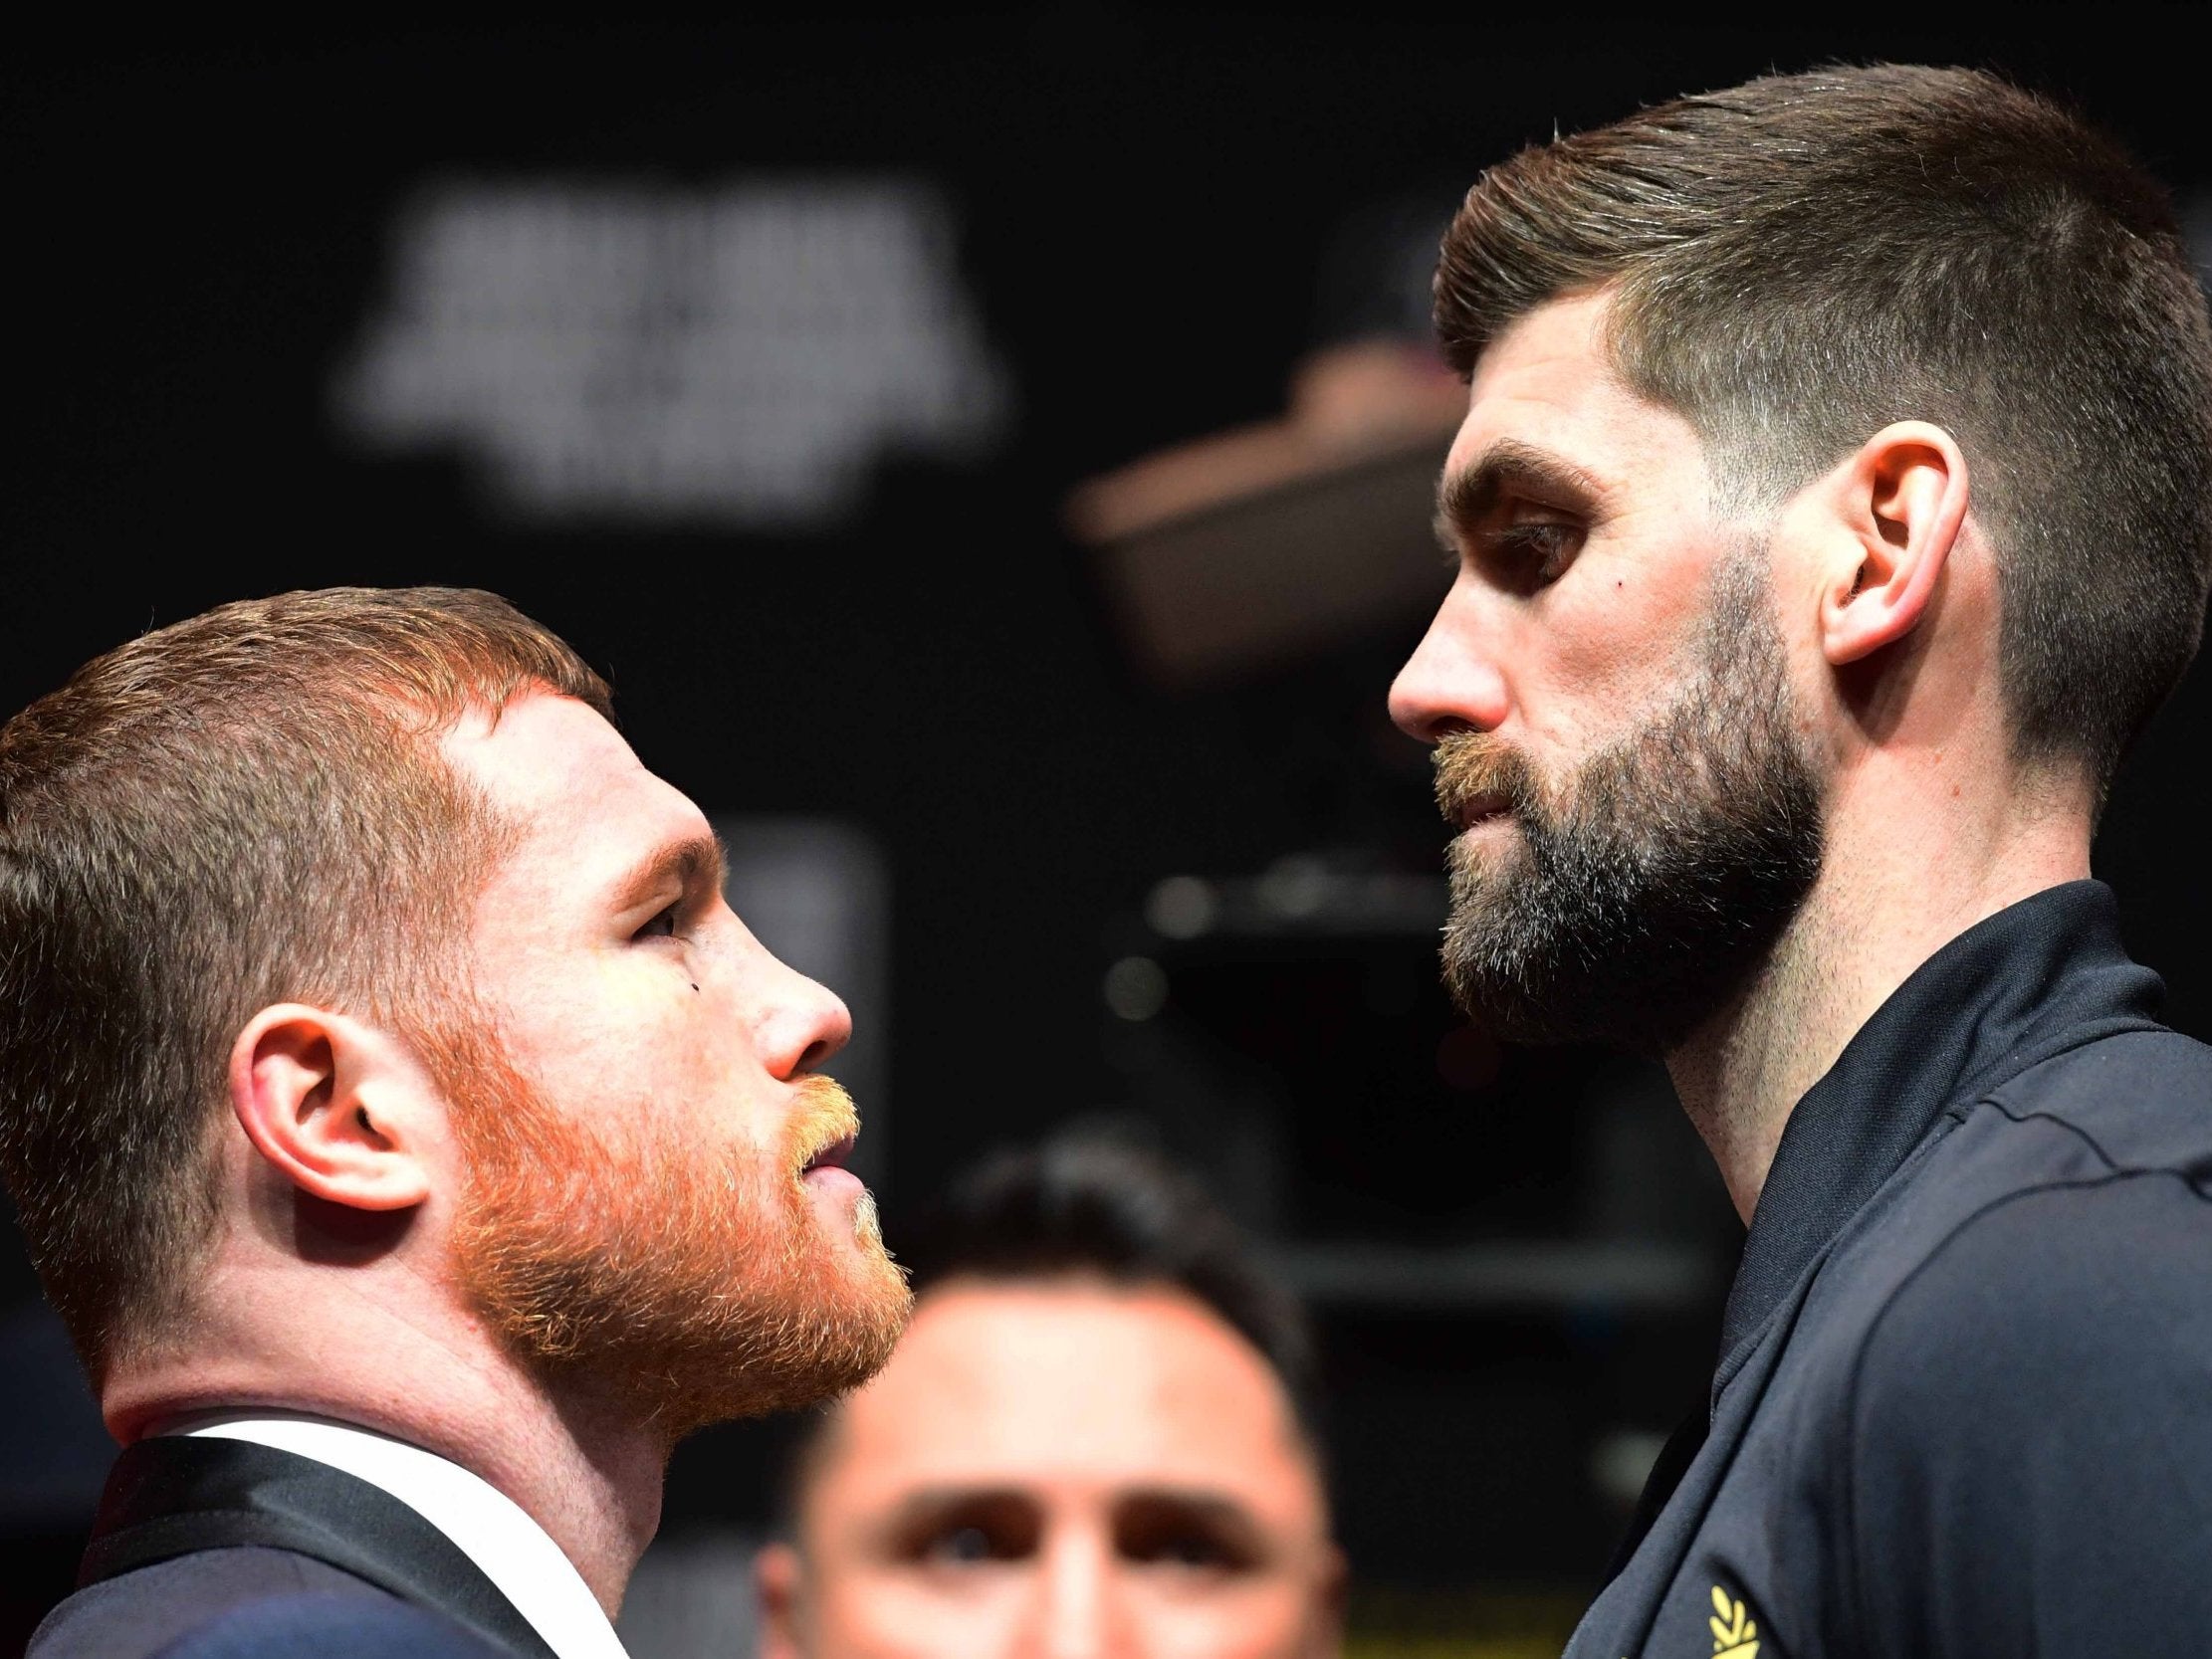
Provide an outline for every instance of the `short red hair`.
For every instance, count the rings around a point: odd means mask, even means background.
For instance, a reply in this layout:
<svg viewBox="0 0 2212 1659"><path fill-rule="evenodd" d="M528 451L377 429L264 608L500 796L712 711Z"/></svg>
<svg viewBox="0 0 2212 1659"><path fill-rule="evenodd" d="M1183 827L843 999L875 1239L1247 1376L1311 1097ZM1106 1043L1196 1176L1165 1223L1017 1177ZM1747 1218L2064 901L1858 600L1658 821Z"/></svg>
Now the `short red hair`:
<svg viewBox="0 0 2212 1659"><path fill-rule="evenodd" d="M406 1031L434 1018L465 970L470 915L507 828L439 758L435 739L473 708L495 715L519 694L542 688L610 715L608 687L565 643L495 595L475 590L333 588L233 603L136 639L87 665L0 729L0 1164L42 1282L97 1379L119 1348L154 1334L181 1306L215 1218L206 1157L237 1032L260 1007L297 999Z"/></svg>

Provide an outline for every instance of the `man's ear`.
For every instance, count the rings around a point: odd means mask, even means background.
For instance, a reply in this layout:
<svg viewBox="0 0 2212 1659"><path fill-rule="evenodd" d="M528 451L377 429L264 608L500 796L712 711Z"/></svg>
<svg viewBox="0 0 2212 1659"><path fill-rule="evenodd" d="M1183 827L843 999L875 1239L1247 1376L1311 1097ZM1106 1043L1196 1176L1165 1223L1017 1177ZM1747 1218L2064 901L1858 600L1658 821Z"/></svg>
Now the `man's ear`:
<svg viewBox="0 0 2212 1659"><path fill-rule="evenodd" d="M804 1568L795 1547L778 1541L762 1547L754 1557L753 1572L760 1623L758 1647L759 1659L802 1659L806 1652L799 1626L799 1606Z"/></svg>
<svg viewBox="0 0 2212 1659"><path fill-rule="evenodd" d="M1921 621L1965 523L1969 501L1967 467L1958 445L1942 427L1917 421L1895 423L1877 433L1834 474L1832 553L1824 570L1819 625L1823 652L1834 667L1856 662L1907 636Z"/></svg>
<svg viewBox="0 0 2212 1659"><path fill-rule="evenodd" d="M354 1019L303 1004L287 1003L264 1008L247 1022L233 1045L229 1076L232 1108L249 1141L265 1161L308 1195L358 1211L390 1211L421 1205L431 1193L430 1172L424 1158L425 1102L416 1069L392 1038Z"/></svg>

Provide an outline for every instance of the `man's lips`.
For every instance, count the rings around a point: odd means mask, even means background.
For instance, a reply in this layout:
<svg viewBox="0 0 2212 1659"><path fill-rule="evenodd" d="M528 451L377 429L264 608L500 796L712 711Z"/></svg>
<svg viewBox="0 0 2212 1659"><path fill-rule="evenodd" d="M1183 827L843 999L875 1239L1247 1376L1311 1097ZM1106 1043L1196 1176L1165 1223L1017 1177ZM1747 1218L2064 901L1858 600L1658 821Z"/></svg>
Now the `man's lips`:
<svg viewBox="0 0 2212 1659"><path fill-rule="evenodd" d="M844 1168L854 1149L855 1140L854 1136L846 1136L820 1148L803 1164L801 1175L825 1168Z"/></svg>
<svg viewBox="0 0 2212 1659"><path fill-rule="evenodd" d="M1498 818L1511 815L1512 807L1510 799L1502 793L1486 793L1473 796L1454 804L1452 816L1460 830L1464 831Z"/></svg>

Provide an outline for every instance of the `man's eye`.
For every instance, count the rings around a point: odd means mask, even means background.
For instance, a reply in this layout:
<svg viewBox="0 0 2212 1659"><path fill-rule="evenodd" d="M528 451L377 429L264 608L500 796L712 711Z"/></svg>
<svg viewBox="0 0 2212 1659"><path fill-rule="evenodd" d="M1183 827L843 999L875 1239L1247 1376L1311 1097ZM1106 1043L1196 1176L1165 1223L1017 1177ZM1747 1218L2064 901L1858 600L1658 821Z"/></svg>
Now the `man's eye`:
<svg viewBox="0 0 2212 1659"><path fill-rule="evenodd" d="M1017 1559L1029 1553L1029 1540L1014 1530L970 1524L946 1529L923 1540L917 1553L920 1559L932 1564L963 1566Z"/></svg>
<svg viewBox="0 0 2212 1659"><path fill-rule="evenodd" d="M633 938L675 936L678 905L672 903L638 930Z"/></svg>
<svg viewBox="0 0 2212 1659"><path fill-rule="evenodd" d="M1126 1558L1139 1563L1194 1568L1232 1568L1244 1564L1239 1554L1230 1550L1219 1540L1201 1532L1168 1532L1123 1540L1122 1553Z"/></svg>
<svg viewBox="0 0 2212 1659"><path fill-rule="evenodd" d="M945 1562L972 1563L990 1559L994 1554L993 1541L980 1527L963 1527L931 1540L925 1552L930 1558Z"/></svg>
<svg viewBox="0 0 2212 1659"><path fill-rule="evenodd" d="M1538 587L1559 579L1580 549L1583 531L1575 524L1551 520L1529 520L1505 525L1490 535L1491 546L1499 559L1524 580Z"/></svg>
<svg viewBox="0 0 2212 1659"><path fill-rule="evenodd" d="M1122 1506L1114 1522L1115 1553L1126 1561L1142 1565L1230 1573L1248 1570L1259 1561L1258 1539L1249 1521L1212 1506L1196 1506L1172 1499L1135 1500Z"/></svg>

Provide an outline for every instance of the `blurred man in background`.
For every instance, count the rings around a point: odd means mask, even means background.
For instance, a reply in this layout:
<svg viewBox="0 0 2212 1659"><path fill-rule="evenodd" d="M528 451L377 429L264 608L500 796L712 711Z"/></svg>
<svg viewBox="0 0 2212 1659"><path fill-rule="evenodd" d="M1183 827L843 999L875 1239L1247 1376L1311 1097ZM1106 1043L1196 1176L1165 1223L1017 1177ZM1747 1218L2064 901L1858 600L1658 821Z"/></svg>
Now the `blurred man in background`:
<svg viewBox="0 0 2212 1659"><path fill-rule="evenodd" d="M74 1595L31 1644L42 1659L82 1655L619 1655L608 1619L656 1523L668 1450L700 1424L818 1399L867 1375L887 1353L907 1305L863 1187L839 1166L857 1127L850 1101L814 1069L849 1033L843 1005L767 954L721 898L719 846L696 806L643 768L609 723L608 690L565 644L492 595L451 589L330 590L229 605L118 647L0 730L0 1156L30 1250L122 1445Z"/></svg>
<svg viewBox="0 0 2212 1659"><path fill-rule="evenodd" d="M1456 830L1445 969L1466 1009L1508 1036L1619 1042L1662 1056L1749 1228L1710 1400L1661 1457L1624 1562L1573 1641L1572 1654L2201 1652L2212 1612L2212 1052L2158 1025L2159 981L2125 956L2109 892L2089 879L2091 830L2122 752L2192 659L2212 573L2212 351L2204 301L2163 193L2116 145L2053 105L1980 73L1888 67L1767 79L1524 151L1478 181L1445 238L1435 291L1441 337L1471 391L1439 493L1459 577L1392 694L1398 724L1436 744L1439 802Z"/></svg>
<svg viewBox="0 0 2212 1659"><path fill-rule="evenodd" d="M916 1265L917 1314L886 1370L823 1417L797 1456L790 1499L791 1542L764 1550L757 1567L768 1659L1025 1659L1085 1655L1146 1659L1325 1659L1339 1651L1345 1568L1330 1532L1320 1456L1310 1417L1307 1344L1298 1311L1259 1271L1229 1224L1189 1184L1139 1153L1099 1142L1065 1141L986 1166L952 1194Z"/></svg>

